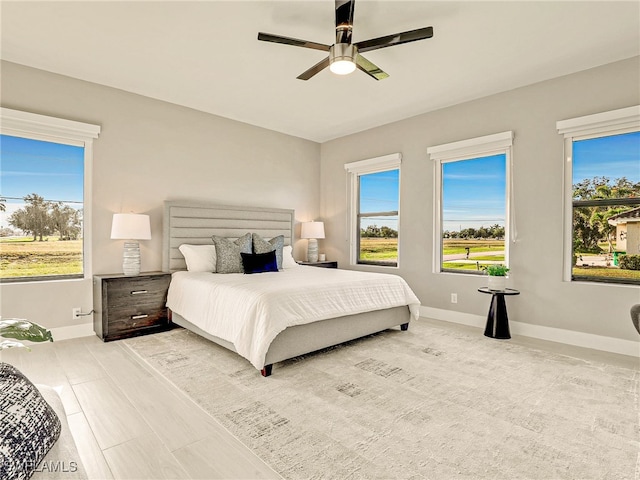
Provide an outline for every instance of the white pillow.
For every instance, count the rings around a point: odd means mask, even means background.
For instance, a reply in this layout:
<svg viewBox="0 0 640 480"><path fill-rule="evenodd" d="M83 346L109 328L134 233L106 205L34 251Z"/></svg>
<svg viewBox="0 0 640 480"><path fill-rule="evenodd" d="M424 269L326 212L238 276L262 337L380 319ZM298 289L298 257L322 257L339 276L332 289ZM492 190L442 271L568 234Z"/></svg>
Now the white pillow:
<svg viewBox="0 0 640 480"><path fill-rule="evenodd" d="M299 267L300 266L294 259L292 255L292 245L287 245L283 247L283 263L282 267L283 269Z"/></svg>
<svg viewBox="0 0 640 480"><path fill-rule="evenodd" d="M185 259L188 271L195 272L216 272L216 254L215 245L196 245L182 244L179 248Z"/></svg>

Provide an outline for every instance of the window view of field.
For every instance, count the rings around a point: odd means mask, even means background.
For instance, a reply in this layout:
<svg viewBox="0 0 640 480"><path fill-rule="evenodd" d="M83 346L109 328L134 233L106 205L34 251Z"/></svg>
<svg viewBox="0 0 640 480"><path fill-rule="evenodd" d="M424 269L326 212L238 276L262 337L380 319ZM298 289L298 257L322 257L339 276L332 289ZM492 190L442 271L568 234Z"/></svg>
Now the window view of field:
<svg viewBox="0 0 640 480"><path fill-rule="evenodd" d="M496 240L487 240L443 239L444 246L443 250L444 256L443 268L456 270L481 271L488 265L494 263L504 263L504 241ZM368 262L382 262L397 263L398 244L397 238L385 238L361 237L360 242L361 258ZM467 249L470 250L467 256Z"/></svg>
<svg viewBox="0 0 640 480"><path fill-rule="evenodd" d="M360 258L362 261L374 263L384 263L397 264L398 258L398 238L388 238L360 237Z"/></svg>
<svg viewBox="0 0 640 480"><path fill-rule="evenodd" d="M359 175L359 209L358 213L359 235L358 263L375 264L390 266L396 266L398 261L399 176L400 172L397 168L368 174Z"/></svg>
<svg viewBox="0 0 640 480"><path fill-rule="evenodd" d="M4 135L0 135L2 154L0 205L0 279L8 281L37 279L64 276L72 277L83 275L83 243L82 239L83 223L84 147Z"/></svg>
<svg viewBox="0 0 640 480"><path fill-rule="evenodd" d="M465 273L484 273L484 269L490 264L506 264L505 251L506 189L506 154L488 156L442 163L442 232L441 271Z"/></svg>
<svg viewBox="0 0 640 480"><path fill-rule="evenodd" d="M443 270L460 270L482 272L487 265L494 264L505 264L504 240L476 239L444 239L443 241L443 253L442 266Z"/></svg>
<svg viewBox="0 0 640 480"><path fill-rule="evenodd" d="M32 237L12 237L10 238L0 238L0 262L1 278L32 277L59 275L71 275L82 274L82 240L61 241L56 237L44 237L42 241L34 241Z"/></svg>

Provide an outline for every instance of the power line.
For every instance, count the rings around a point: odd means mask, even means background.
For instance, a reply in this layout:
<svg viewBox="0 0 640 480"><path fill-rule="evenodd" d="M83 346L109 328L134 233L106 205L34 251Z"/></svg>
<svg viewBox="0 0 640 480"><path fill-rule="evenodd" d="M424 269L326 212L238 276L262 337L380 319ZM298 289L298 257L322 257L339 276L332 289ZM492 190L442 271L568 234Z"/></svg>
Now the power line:
<svg viewBox="0 0 640 480"><path fill-rule="evenodd" d="M83 204L83 201L64 200L44 199L43 200L47 202L60 203L68 203L79 204ZM23 200L24 202L24 197L14 197L4 196L0 194L0 200Z"/></svg>

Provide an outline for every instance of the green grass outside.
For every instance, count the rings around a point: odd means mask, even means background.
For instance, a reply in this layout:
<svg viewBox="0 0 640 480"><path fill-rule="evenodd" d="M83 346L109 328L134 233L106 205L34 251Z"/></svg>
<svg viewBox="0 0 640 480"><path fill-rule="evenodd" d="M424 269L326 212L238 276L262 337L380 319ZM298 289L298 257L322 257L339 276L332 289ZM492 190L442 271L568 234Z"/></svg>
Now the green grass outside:
<svg viewBox="0 0 640 480"><path fill-rule="evenodd" d="M640 281L640 271L636 270L629 270L612 267L573 267L572 272L573 276L588 277L593 277L617 279L628 279Z"/></svg>
<svg viewBox="0 0 640 480"><path fill-rule="evenodd" d="M22 237L18 238L0 238L0 278L35 277L57 275L67 275L82 274L83 270L82 259L82 240L60 241L55 237L45 237L45 241L33 241L33 237Z"/></svg>
<svg viewBox="0 0 640 480"><path fill-rule="evenodd" d="M442 264L442 268L445 269L449 270L453 269L458 270L467 270L478 271L477 265L473 263L465 263L449 262L445 262ZM481 263L481 267L483 266Z"/></svg>
<svg viewBox="0 0 640 480"><path fill-rule="evenodd" d="M504 240L475 240L453 239L443 239L443 255L456 254L466 254L466 248L470 248L470 253L488 252L495 251L503 251L505 248L505 244Z"/></svg>
<svg viewBox="0 0 640 480"><path fill-rule="evenodd" d="M392 238L387 239L383 238L378 238L360 237L360 259L364 261L389 262L392 263L397 262L398 254L398 238Z"/></svg>

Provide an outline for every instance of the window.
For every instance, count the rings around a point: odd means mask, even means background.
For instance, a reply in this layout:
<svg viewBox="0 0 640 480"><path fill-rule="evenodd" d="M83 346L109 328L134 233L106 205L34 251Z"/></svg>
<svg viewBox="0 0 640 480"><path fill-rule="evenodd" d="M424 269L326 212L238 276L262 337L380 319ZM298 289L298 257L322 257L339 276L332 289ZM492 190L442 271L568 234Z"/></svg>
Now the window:
<svg viewBox="0 0 640 480"><path fill-rule="evenodd" d="M398 153L347 164L345 168L350 176L351 204L350 238L351 250L350 258L351 264L365 264L398 267L399 209L400 170L401 155Z"/></svg>
<svg viewBox="0 0 640 480"><path fill-rule="evenodd" d="M619 283L640 284L640 106L622 109L558 122L558 132L565 135L565 192L566 196L565 273L565 280Z"/></svg>
<svg viewBox="0 0 640 480"><path fill-rule="evenodd" d="M0 129L0 147L2 154L0 173L0 254L1 260L0 281L7 282L83 278L90 275L87 232L90 224L88 209L91 194L88 190L92 140L99 134L99 127L91 125L1 108L2 122Z"/></svg>
<svg viewBox="0 0 640 480"><path fill-rule="evenodd" d="M434 206L435 231L434 246L434 272L483 274L487 264L508 264L509 210L509 187L511 152L513 134L511 131L428 148L428 154L434 162L435 193Z"/></svg>

